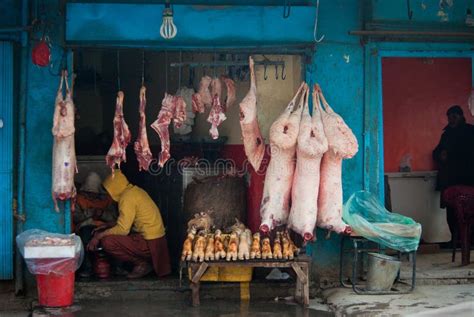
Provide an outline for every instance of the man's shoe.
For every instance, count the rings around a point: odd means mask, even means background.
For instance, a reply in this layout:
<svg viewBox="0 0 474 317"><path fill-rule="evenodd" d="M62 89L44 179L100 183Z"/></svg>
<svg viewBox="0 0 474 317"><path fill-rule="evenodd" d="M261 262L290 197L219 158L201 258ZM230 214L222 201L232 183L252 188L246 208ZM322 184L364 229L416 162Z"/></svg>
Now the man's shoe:
<svg viewBox="0 0 474 317"><path fill-rule="evenodd" d="M150 263L146 262L142 262L134 266L133 271L127 275L127 278L131 279L135 279L144 277L149 274L153 271L153 268Z"/></svg>

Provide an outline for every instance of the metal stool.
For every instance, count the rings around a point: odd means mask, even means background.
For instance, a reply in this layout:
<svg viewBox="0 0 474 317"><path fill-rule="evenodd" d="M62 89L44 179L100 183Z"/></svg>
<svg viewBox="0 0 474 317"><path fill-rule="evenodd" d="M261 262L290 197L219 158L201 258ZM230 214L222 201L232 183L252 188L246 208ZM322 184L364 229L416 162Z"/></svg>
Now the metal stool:
<svg viewBox="0 0 474 317"><path fill-rule="evenodd" d="M408 290L373 291L366 290L357 286L355 282L359 279L357 274L358 268L359 254L363 254L369 252L379 252L381 249L378 243L376 248L364 248L359 246L359 243L367 243L370 241L363 237L350 235L352 236L343 236L341 240L340 257L340 282L341 286L349 288L352 287L353 291L358 294L369 295L399 294L405 294L410 293L414 290L416 282L416 251L410 252L398 252L398 257L400 261L403 254L407 254L412 263L412 279L411 284ZM352 266L352 275L351 284L345 283L343 278L344 256L345 251L349 251L353 253ZM344 249L344 242L348 239L352 240L352 248L348 249ZM395 282L400 281L400 273L399 271Z"/></svg>

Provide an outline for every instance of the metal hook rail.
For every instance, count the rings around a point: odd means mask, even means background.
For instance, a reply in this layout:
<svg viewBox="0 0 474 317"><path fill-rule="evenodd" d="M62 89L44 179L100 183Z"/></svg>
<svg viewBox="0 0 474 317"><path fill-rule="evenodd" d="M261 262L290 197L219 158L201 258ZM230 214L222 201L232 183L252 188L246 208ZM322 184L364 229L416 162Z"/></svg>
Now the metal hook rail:
<svg viewBox="0 0 474 317"><path fill-rule="evenodd" d="M216 61L214 62L187 62L169 63L170 67L179 67L202 68L225 67L240 66L249 66L247 61L238 62L240 61ZM260 66L272 66L279 67L277 66L285 67L285 62L283 61L255 61L253 65Z"/></svg>

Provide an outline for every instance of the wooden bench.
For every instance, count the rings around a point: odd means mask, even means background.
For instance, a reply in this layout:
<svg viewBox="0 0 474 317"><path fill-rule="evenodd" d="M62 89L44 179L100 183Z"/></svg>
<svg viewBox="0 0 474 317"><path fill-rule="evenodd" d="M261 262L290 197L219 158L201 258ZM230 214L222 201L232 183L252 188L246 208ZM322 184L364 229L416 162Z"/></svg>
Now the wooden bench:
<svg viewBox="0 0 474 317"><path fill-rule="evenodd" d="M295 300L299 303L305 306L309 306L309 296L310 270L311 258L305 255L301 255L293 260L258 260L236 261L227 262L225 261L199 262L187 262L187 266L191 269L191 278L192 302L193 306L200 306L200 300L199 292L200 286L200 280L208 268L213 267L235 267L239 266L244 267L279 268L289 268L293 269L297 277L295 295Z"/></svg>

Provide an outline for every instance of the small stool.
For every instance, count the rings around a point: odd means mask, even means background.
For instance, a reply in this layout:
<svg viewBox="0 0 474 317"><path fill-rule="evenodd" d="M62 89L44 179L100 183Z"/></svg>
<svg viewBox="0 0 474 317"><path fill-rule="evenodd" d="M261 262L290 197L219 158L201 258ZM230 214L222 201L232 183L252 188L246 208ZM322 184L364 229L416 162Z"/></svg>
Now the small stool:
<svg viewBox="0 0 474 317"><path fill-rule="evenodd" d="M470 262L470 258L471 230L474 225L474 187L470 186L464 186L460 185L450 187L443 191L442 196L444 204L450 208L454 213L457 223L457 230L452 233L453 247L452 262L456 261L455 260L456 245L459 239L461 245L462 261L462 265L468 265Z"/></svg>
<svg viewBox="0 0 474 317"><path fill-rule="evenodd" d="M357 286L356 282L358 279L357 273L358 269L359 254L363 254L369 252L379 252L381 249L379 244L374 248L362 248L358 245L370 242L366 238L354 235L349 236L343 236L341 240L340 257L340 270L339 274L341 286L349 288L350 286L355 293L363 295L373 295L396 294L406 294L410 293L414 290L416 282L416 251L408 252L398 252L398 257L400 261L403 254L407 254L412 263L412 279L411 284L408 290L373 291L366 290ZM352 275L351 284L345 283L343 278L344 256L345 251L349 251L353 253L352 266ZM344 243L348 238L352 243L352 249L344 249ZM399 272L395 282L400 281L400 272Z"/></svg>

